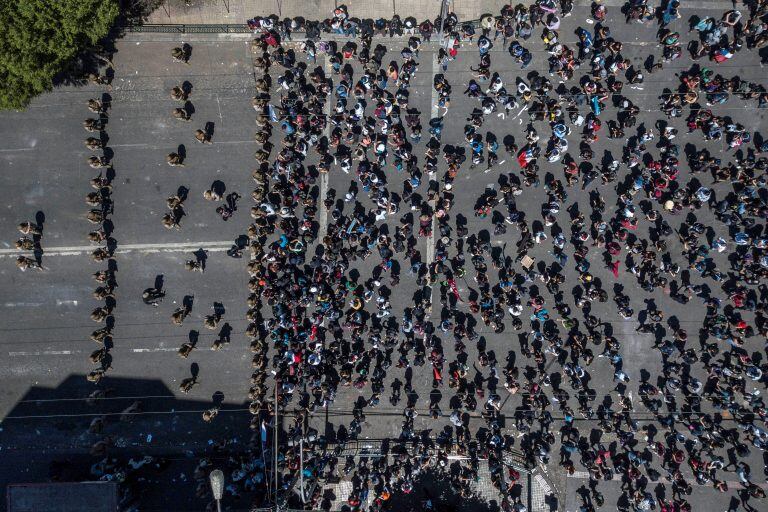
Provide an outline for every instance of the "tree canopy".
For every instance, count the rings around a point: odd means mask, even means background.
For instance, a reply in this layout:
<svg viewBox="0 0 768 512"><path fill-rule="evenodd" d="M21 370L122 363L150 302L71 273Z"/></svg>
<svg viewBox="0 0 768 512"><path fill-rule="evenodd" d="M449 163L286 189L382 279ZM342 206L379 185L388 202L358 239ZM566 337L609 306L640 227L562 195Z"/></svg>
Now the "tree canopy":
<svg viewBox="0 0 768 512"><path fill-rule="evenodd" d="M119 11L117 0L2 0L0 4L0 109L23 109L34 96L51 89L54 77L68 66L76 55L88 46L95 44L108 34Z"/></svg>

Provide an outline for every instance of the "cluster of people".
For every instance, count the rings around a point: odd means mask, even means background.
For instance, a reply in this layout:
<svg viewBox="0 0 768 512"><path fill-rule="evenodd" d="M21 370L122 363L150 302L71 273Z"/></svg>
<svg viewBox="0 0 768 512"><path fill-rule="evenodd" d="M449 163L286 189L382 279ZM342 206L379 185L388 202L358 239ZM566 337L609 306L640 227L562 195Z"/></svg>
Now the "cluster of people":
<svg viewBox="0 0 768 512"><path fill-rule="evenodd" d="M718 73L716 66L742 51L762 48L767 40L768 1L745 1L748 14L732 8L719 17L694 17L688 22L697 39L687 46L690 59L709 57L712 68L695 64L678 74L660 96L657 120L631 99L633 90L668 63L686 59L675 21L681 17L679 0L664 0L658 10L643 0L629 0L622 10L627 23L659 24L659 52L637 67L608 23L608 6L595 0L573 43L564 43L560 24L575 8L570 0L537 0L531 5L508 5L475 23L463 22L452 12L435 20L353 18L342 5L324 22L261 16L247 22L254 33L256 164L247 239L230 254L248 257L247 319L253 370L248 398L253 435L248 456L230 457L228 494L255 493L263 505L281 497L267 492L295 488L300 478L309 490L297 506L327 509L323 483L343 474L354 483L347 500L350 510L384 510L397 494L426 493L426 509L438 500L419 488L421 475L436 471L462 498L472 498L480 464L488 465L504 511L525 511L520 472L542 463L573 475L579 468L588 474L588 483L577 491L583 512L606 506L620 510L690 511L693 484L736 494L746 510L766 493L744 458L768 448L768 411L757 386L767 384L765 355L752 350L752 340L768 336L768 238L765 233L767 142L732 116L719 114L722 103L767 107L765 85ZM383 399L403 408L400 436L377 457L340 459L344 444L357 438ZM461 47L477 46L479 60L463 93L474 105L463 127L464 141L444 141L453 92L449 70ZM110 190L114 173L106 156L91 156L88 164L107 171L92 180L89 220L102 226L88 238L105 246L94 251L94 259L112 261ZM479 172L497 175L498 187L488 187L474 203L475 226L487 223L495 237L520 235L511 255L456 211L458 175ZM632 323L661 361L661 374L626 367L621 335L595 311L612 302L617 319ZM91 317L107 324L91 336L103 346L90 357L103 366L88 376L97 383L107 371L116 281L113 265L95 275L100 284L94 295L106 302ZM436 56L442 72L433 75L437 114L427 120L410 99L423 45L443 33ZM335 449L310 424L314 412L334 409L349 387L360 392ZM450 423L424 435L415 421L422 412L412 379L416 370L429 375L428 417ZM215 183L203 194L227 221L240 198ZM703 302L703 317L680 322L655 296L678 303ZM485 128L492 116L526 119L523 134L498 136ZM507 50L492 55L521 69L540 63L549 69L512 75L494 70L490 50L499 43ZM399 316L392 304L404 271L418 291ZM616 388L602 397L591 386L590 365L611 373ZM179 228L186 189L169 198L165 227ZM106 125L108 103L91 100L88 105L100 118L85 120L85 130L100 132ZM535 213L517 206L523 194L541 186L547 198ZM38 249L41 225L21 223L21 249ZM595 159L602 135L623 145L621 157ZM196 472L198 496L215 506L204 479L212 464L203 459ZM512 345L502 357L489 347L481 332L506 335ZM621 480L621 497L607 504L599 483ZM678 138L686 127L688 141L723 141L720 154ZM157 283L142 294L145 303L156 306L165 294ZM179 326L193 309L191 295L171 315ZM346 192L327 187L331 175L350 175ZM171 99L187 103L192 88L184 84L172 88ZM215 305L205 327L219 329L224 309ZM278 454L271 451L280 414L293 422L278 434ZM649 481L668 480L672 493L649 492ZM172 49L173 59L189 64L191 46ZM203 273L206 260L199 254L184 267ZM531 51L528 39L540 32L545 52ZM190 121L188 105L172 110L173 118ZM178 353L187 358L198 341L191 336ZM211 129L196 130L196 142L211 143ZM179 390L187 394L197 382L196 375L182 381ZM355 264L373 260L371 275L361 275ZM212 349L230 341L226 323ZM170 153L167 164L183 166L184 154ZM617 191L613 204L594 184ZM598 437L579 428L581 420L597 427ZM90 149L103 149L100 137L85 141ZM294 50L287 45L297 33L305 34ZM208 423L219 414L216 407L202 414ZM512 450L520 450L521 462L509 463ZM599 277L604 271L616 281L610 287ZM534 261L546 246L550 260ZM579 188L589 201L572 201ZM638 310L638 293L646 294L645 306ZM22 270L38 262L18 259ZM515 394L513 413L503 405ZM441 389L451 392L446 411ZM717 263L725 251L730 269ZM433 244L424 255L419 240ZM150 459L132 465L163 465ZM266 477L277 468L278 482ZM405 382L391 375L404 370ZM464 298L458 283L468 283Z"/></svg>
<svg viewBox="0 0 768 512"><path fill-rule="evenodd" d="M286 408L297 395L299 411L287 439L307 438L306 418L320 408L332 408L341 385L371 392L356 402L347 435L353 440L361 431L366 410L381 403L388 369L431 366L433 389L454 389L450 412L442 412L439 399L430 400L429 415L450 418L451 426L410 454L393 449L389 458L348 464L347 473L354 471L350 508L384 508L394 492L411 493L421 469L446 467L449 452L467 456L469 463L445 474L460 495L469 497L479 458L487 459L506 510L522 510L517 471L502 462L514 442L499 421L502 399L495 382L523 399L513 418L527 464L550 464L551 451L560 445L560 465L571 474L579 463L590 475L581 510L591 510L605 504L597 482L621 474L623 493L618 510L689 510L690 480L728 492L725 471L739 474L741 502L765 496L740 460L726 464L719 452L730 446L740 457L766 446L765 405L758 392L749 390L748 382L763 382L763 364L742 347L749 338L766 335L766 240L760 226L768 212L764 205L766 146L740 123L700 105L752 100L761 109L768 98L764 86L694 65L661 95L660 111L668 116L648 126L638 121L646 116L624 91L683 55L680 34L669 27L680 15L677 0L667 1L657 13L643 0L625 5L626 22L659 20L661 56L650 56L640 70L622 55L623 45L606 23L607 6L595 1L573 47L560 40L560 22L571 13L572 3L543 0L531 6L505 6L498 16L483 17L478 27L448 15L442 28L446 38L438 56L443 72L433 77L439 112L422 135L421 113L408 102L421 44L439 30L440 21L362 20L350 17L343 5L324 23L259 17L248 22L257 37L257 64L265 74L277 67L280 105L272 105L266 86L253 102L259 117L259 142L269 140L271 122L279 125L284 144L275 159L267 146L261 152L252 235L258 240L249 269L258 281L257 293L273 311L264 319L257 301L252 332L271 341L279 408ZM516 258L504 254L453 216L455 179L465 164L471 169L486 163L486 173L497 167L502 149L518 162L521 170L500 173L498 190L489 188L476 203L475 216L492 221L494 236L506 235L509 225L520 231ZM742 50L761 46L767 3L750 2L748 22L737 9L715 18L690 20L700 40L688 47L693 60L707 55L715 66ZM654 336L663 367L655 383L647 371L640 374L638 399L627 388L636 376L624 368L620 337L592 311L591 304L611 301L622 320L638 319L637 332ZM708 308L700 330L701 348L691 347L685 327L650 300L641 312L621 285L606 290L593 269L594 253L617 279L623 267L645 294L664 289L679 304L699 297ZM468 151L441 140L452 94L448 68L460 43L477 45L480 59L464 94L478 101L463 130ZM510 79L493 70L490 50L499 39L523 70L536 60L524 43L540 27L550 72L561 79L559 86L537 71ZM520 367L512 350L504 366L476 331L476 315L492 332L520 331L520 352L536 364ZM337 170L355 176L343 198L331 191L321 200L330 215L328 226L317 226L318 201L309 192L323 174ZM724 142L735 152L728 162L690 144L680 149L673 118L685 117L689 133ZM523 142L481 130L491 114L512 115L519 109L530 117ZM392 290L400 283L400 259L421 290L399 320L391 313ZM305 478L323 480L338 472L336 456L307 447L303 457ZM611 365L619 400L596 397L587 367L602 357ZM567 204L570 187L588 188L597 179L617 190L618 202L611 206L593 189L588 204ZM519 195L543 183L547 196L540 222L516 207ZM306 31L300 48L312 64L325 52L330 69L309 69L281 45L297 31ZM609 139L626 140L621 158L592 164L603 125ZM418 413L408 381L400 442L421 439L413 421ZM615 446L588 439L576 426L577 413L620 439ZM672 497L656 496L647 491L648 478L657 479L656 458L673 486ZM374 36L406 37L398 60L385 61L387 50ZM295 442L285 452L285 486L296 477L300 452ZM535 266L528 253L551 238L553 262ZM709 210L729 229L720 234L697 219L696 210ZM349 270L352 264L373 256L378 263L369 279ZM435 237L434 261L427 261L417 248L417 237ZM486 425L481 440L472 433L469 413L480 409ZM563 288L571 260L577 275L573 301L567 300ZM254 425L269 424L273 405L261 399L251 409L262 411ZM733 248L730 271L718 268L711 254ZM391 234L378 223L400 213L401 203L411 204ZM456 281L472 275L476 285L464 303ZM693 273L720 285L724 297L687 277ZM636 418L638 402L653 416L641 426ZM448 360L441 337L453 335L453 358ZM396 378L388 401L398 404L402 383ZM343 42L320 40L323 32L351 37ZM356 197L361 190L369 196L374 209L365 209ZM575 156L568 144L573 132L582 136ZM310 146L316 149L318 164L304 166ZM423 134L428 136L423 160L415 156ZM702 381L690 373L696 363L709 375ZM562 208L569 214L570 231L558 220ZM363 73L355 78L350 61L359 60ZM403 174L402 191L393 189L393 177ZM739 428L728 427L723 412L731 414ZM563 173L543 172L562 161ZM323 494L317 489L310 502L317 507ZM431 304L432 287L439 295L440 306ZM558 414L565 418L562 428L552 428ZM551 372L549 360L559 363L561 371ZM524 326L524 311L530 311L530 326ZM320 115L330 101L330 116ZM531 284L542 281L546 293Z"/></svg>
<svg viewBox="0 0 768 512"><path fill-rule="evenodd" d="M89 117L83 121L83 128L88 132L99 136L90 136L83 142L90 151L101 151L101 155L92 155L87 158L89 167L101 169L98 175L90 180L90 184L94 191L86 194L85 201L90 208L86 215L87 221L95 226L94 230L89 232L87 236L89 242L99 246L90 253L94 262L106 263L107 267L94 273L93 277L97 284L93 292L93 298L104 303L92 310L91 319L95 322L104 323L104 327L95 330L90 337L100 346L90 354L89 361L99 366L87 374L88 381L97 384L102 380L111 366L112 333L116 323L113 312L117 305L115 294L117 286L116 272L117 266L113 258L118 243L113 237L114 225L110 218L113 213L112 184L116 175L111 162L111 151L107 147L108 136L106 130L109 120L109 110L111 106L111 97L105 93L101 99L92 98L87 101L87 109L98 117Z"/></svg>
<svg viewBox="0 0 768 512"><path fill-rule="evenodd" d="M43 233L43 225L30 221L25 221L18 224L17 228L22 236L15 243L16 250L25 251L33 251L33 257L22 255L17 256L16 261L17 268L23 271L32 268L39 270L43 270L42 261L43 250L41 244Z"/></svg>

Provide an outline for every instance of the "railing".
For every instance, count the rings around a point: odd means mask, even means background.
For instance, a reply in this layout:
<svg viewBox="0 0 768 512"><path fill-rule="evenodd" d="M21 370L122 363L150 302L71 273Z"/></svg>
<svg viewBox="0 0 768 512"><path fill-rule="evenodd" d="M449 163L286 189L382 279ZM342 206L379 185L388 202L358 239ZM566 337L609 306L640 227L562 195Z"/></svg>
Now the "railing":
<svg viewBox="0 0 768 512"><path fill-rule="evenodd" d="M169 33L192 34L246 33L252 32L245 23L241 24L136 24L130 23L122 27L126 32L149 33Z"/></svg>
<svg viewBox="0 0 768 512"><path fill-rule="evenodd" d="M315 447L316 450L322 450L326 452L332 452L338 448L337 455L339 458L350 456L362 458L379 458L400 453L403 448L411 455L416 455L414 442L389 439L356 439L340 443L331 442L326 444L323 450L318 446ZM529 472L533 469L528 463L524 454L517 450L505 450L503 453L503 462L507 465L524 472ZM384 446L385 442L388 446L385 450ZM448 456L456 456L452 452Z"/></svg>
<svg viewBox="0 0 768 512"><path fill-rule="evenodd" d="M152 24L128 23L119 27L127 32L146 33L168 33L191 34L243 34L253 32L246 23L238 24ZM338 34L322 32L320 37L338 36ZM476 27L480 26L480 20L473 20L465 23L471 23ZM305 32L301 31L296 31L291 33L296 35L298 39Z"/></svg>

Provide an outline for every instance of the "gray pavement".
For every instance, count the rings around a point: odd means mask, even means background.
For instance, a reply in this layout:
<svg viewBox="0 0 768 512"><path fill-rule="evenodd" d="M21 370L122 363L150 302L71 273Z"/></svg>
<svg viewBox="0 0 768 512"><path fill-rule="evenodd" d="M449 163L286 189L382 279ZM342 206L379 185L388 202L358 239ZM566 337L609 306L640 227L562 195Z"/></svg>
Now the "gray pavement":
<svg viewBox="0 0 768 512"><path fill-rule="evenodd" d="M278 15L280 19L298 17L309 19L323 19L331 17L334 9L342 5L347 6L351 16L362 18L390 18L395 14L405 17L412 16L421 21L425 19L433 20L440 14L440 0L350 0L346 1L334 0L190 0L188 5L180 0L167 0L146 18L146 23L157 24L237 24L256 16ZM496 14L505 5L511 3L505 0L484 0L480 2L471 0L448 0L449 11L455 13L461 21L478 19L486 13ZM730 1L711 0L696 3L696 7L702 9L722 9L724 5L730 5ZM610 7L620 7L625 3L621 0L602 0L603 4ZM575 0L574 5L582 7L590 7L591 0Z"/></svg>
<svg viewBox="0 0 768 512"><path fill-rule="evenodd" d="M157 9L146 19L147 23L178 23L197 24L242 23L246 20L255 16L266 16L277 14L280 18L301 16L310 19L322 19L331 17L334 9L342 4L347 5L352 16L376 18L381 17L391 18L395 12L403 17L413 16L420 20L433 19L439 15L440 0L353 0L346 2L331 0L218 0L214 2L203 0L192 0L190 7L171 1ZM453 0L451 8L463 19L477 19L486 11L497 12L505 3L499 0L487 0L481 3L464 0Z"/></svg>
<svg viewBox="0 0 768 512"><path fill-rule="evenodd" d="M151 392L131 389L131 378L162 383L164 399L145 399L146 423L112 425L113 433L147 449L146 434L151 428L162 447L174 449L176 435L160 436L183 406L196 418L219 391L232 416L225 424L190 421L189 443L204 451L208 440L247 435L248 413L241 410L248 393L251 355L245 335L246 261L229 258L223 251L248 227L254 150L253 76L247 42L216 37L195 41L191 66L170 63L171 36L133 35L118 43L108 130L116 174L113 191L118 291L111 377L127 381L120 385L124 405ZM104 94L102 87L62 87L36 100L26 112L0 114L0 167L4 170L0 192L0 275L4 283L0 288L0 376L5 384L0 392L0 448L35 478L45 478L46 455L82 453L93 439L73 436L74 429L86 429L91 415L109 412L102 404L85 412L62 401L32 412L19 402L32 386L54 389L71 378L81 379L93 367L87 356L98 347L87 337L98 326L87 317L99 302L92 298L92 273L104 266L88 259L84 195L91 190L87 181L97 173L86 166L81 121L91 115L85 108L86 99ZM662 368L658 352L650 350L654 337L635 333L636 320L621 320L610 301L592 309L621 342L625 368L632 378L627 387L637 396L640 369L656 377ZM457 180L455 215L466 216L471 234L494 229L489 219L474 217L473 204L487 186L498 186L499 174L518 171L517 162L501 150L500 159L506 161L487 172L463 168ZM478 60L476 45L464 46L446 74L454 90L442 141L462 145L464 119L478 103L461 94ZM694 300L682 307L663 291L635 293L635 280L624 271L617 283L608 269L590 270L611 293L613 283L624 286L637 313L651 297L662 310L693 332L703 316L704 306ZM34 218L39 211L45 214L43 272L19 272L12 263L16 223ZM691 62L686 55L636 88L625 88L625 95L642 108L640 122L651 128L660 117L657 97ZM656 27L625 25L619 9L610 7L608 23L625 43L625 56L638 66L650 52L661 54L655 43ZM398 437L401 429L403 401L393 406L383 395L380 407L366 410L361 438ZM317 411L309 421L323 433L351 423L352 404L371 389L342 388L330 411ZM528 42L535 56L532 65L522 73L498 40L491 54L493 66L509 84L533 71L546 74L546 54L536 36ZM411 104L421 111L425 127L432 109L433 48L425 45L411 90ZM419 413L415 428L437 432L449 423L447 414L434 421L427 416L432 375L428 365L410 369ZM234 217L224 223L201 194L217 179L244 197ZM476 330L501 362L511 353L521 369L533 363L521 354L517 333L509 330L497 335L480 324ZM724 75L764 82L765 73L756 53L744 51L716 70ZM220 351L208 350L218 331L207 331L201 323L215 301L226 306L224 320L232 326L231 341ZM730 115L753 131L765 131L765 113L736 98L712 111ZM190 190L180 230L167 231L160 223L166 199L182 185ZM194 86L190 100L196 109L191 123L176 122L169 117L176 104L167 97L171 87L187 80ZM481 131L523 139L527 120L525 112L513 118L488 117ZM608 362L598 358L589 368L598 403L613 392L612 369ZM585 191L570 188L568 203L588 208L588 192L596 189L607 202L606 216L613 213L616 196L612 186L594 184ZM525 189L517 207L536 219L546 198L543 187ZM393 314L399 318L417 290L414 280L404 278L395 290ZM162 274L167 296L158 309L141 304L141 291L151 285ZM678 118L678 145L691 143L729 159L721 143L704 143L699 133L689 135ZM709 509L710 499L725 511L729 499L708 488L696 488L691 502ZM185 295L195 296L192 314L181 327L172 326L169 316ZM205 274L188 273L182 265L198 247L210 250ZM355 178L334 167L325 184L341 198ZM562 40L573 42L573 29L584 24L585 9L580 8L561 25ZM579 506L575 492L584 480L569 478L560 504L573 511ZM200 332L199 346L187 360L175 353L192 329ZM214 145L196 145L192 133L209 121L215 124ZM186 168L168 168L163 158L182 143L187 151ZM192 365L199 367L200 382L187 397L178 392L178 382L190 375ZM517 394L505 400L508 433L516 435L511 418L522 399ZM82 398L89 388L65 386L52 400ZM604 149L619 157L623 142L601 138L597 160ZM510 228L507 234L492 241L512 252L519 235ZM406 381L406 370L391 366L384 384L388 390L395 378ZM552 262L547 242L529 253L538 261ZM686 10L672 28L684 33L693 10ZM464 301L474 284L470 275L457 284ZM355 263L365 281L377 261ZM452 390L442 388L441 409L448 414ZM565 294L576 285L576 272L566 270ZM400 191L403 177L387 170L393 190ZM750 339L745 348L758 354L763 347L758 339ZM542 170L560 176L561 165L543 163ZM695 212L703 224L714 224L710 211ZM424 257L433 241L420 237L418 248ZM455 358L452 343L444 336L447 362ZM187 495L184 508L204 507ZM422 158L427 133L413 153ZM754 453L750 461L756 473L762 462ZM368 207L372 203L361 190L357 199ZM326 2L318 2L317 11L329 16ZM250 9L251 5L231 0L232 17L237 5ZM2 471L0 484L17 478ZM283 15L289 15L292 2L282 2ZM606 490L606 503L614 503L617 495ZM480 427L484 422L475 414L470 425ZM396 58L400 47L391 47L387 57ZM432 319L439 320L438 293ZM470 361L477 358L477 348L469 346ZM681 247L673 242L669 250L678 255ZM385 220L393 232L397 217ZM455 10L471 4L454 1ZM27 461L25 453L43 450ZM496 13L495 2L488 2L487 8ZM548 302L553 298L539 285ZM409 266L400 258L403 274ZM40 449L39 436L48 442ZM705 376L699 364L696 376Z"/></svg>

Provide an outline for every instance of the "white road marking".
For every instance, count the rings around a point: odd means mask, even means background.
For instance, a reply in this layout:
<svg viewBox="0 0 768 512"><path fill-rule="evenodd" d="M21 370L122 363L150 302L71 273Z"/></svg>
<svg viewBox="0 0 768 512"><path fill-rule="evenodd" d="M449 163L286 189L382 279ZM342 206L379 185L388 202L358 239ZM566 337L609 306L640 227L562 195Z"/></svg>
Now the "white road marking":
<svg viewBox="0 0 768 512"><path fill-rule="evenodd" d="M551 488L544 478L544 477L538 474L534 476L534 478L539 486L543 489L544 493L547 494L551 493ZM588 474L587 472L587 476L588 478Z"/></svg>
<svg viewBox="0 0 768 512"><path fill-rule="evenodd" d="M435 259L435 232L437 228L437 219L434 211L436 207L436 199L429 202L433 213L431 232L427 238L426 257L426 264L428 269L430 268ZM436 89L432 87L432 98L431 118L438 117L439 112L438 107L438 94ZM434 79L440 68L440 64L438 58L438 51L433 53L432 72L432 81L434 84ZM432 311L432 299L434 287L430 286L430 306L427 312L427 320Z"/></svg>
<svg viewBox="0 0 768 512"><path fill-rule="evenodd" d="M135 252L144 254L195 251L199 249L203 249L210 252L222 252L228 250L233 245L233 241L212 241L208 242L196 242L145 244L120 244L114 254L125 254ZM90 253L97 247L93 246L66 246L58 247L44 248L43 257L56 256L76 256ZM0 258L14 258L20 255L31 254L27 251L20 251L16 249L0 249Z"/></svg>
<svg viewBox="0 0 768 512"><path fill-rule="evenodd" d="M216 99L217 103L219 117L221 122L223 122L223 117L221 109L220 100L218 95L216 95Z"/></svg>
<svg viewBox="0 0 768 512"><path fill-rule="evenodd" d="M0 152L12 152L29 151L33 151L37 148L31 147L29 148L12 148L0 149Z"/></svg>
<svg viewBox="0 0 768 512"><path fill-rule="evenodd" d="M119 144L109 145L110 148L129 148L152 149L162 149L176 146L175 144L137 143L128 143L124 144ZM43 150L47 149L42 146L41 147L23 148L16 148L0 149L0 153L9 153L29 151ZM253 140L234 140L230 141L212 141L211 144L231 144L254 144ZM77 149L74 153L85 153L85 151Z"/></svg>
<svg viewBox="0 0 768 512"><path fill-rule="evenodd" d="M572 474L566 474L567 478L576 479L589 479L590 477L589 472L583 471L576 471ZM736 488L743 487L739 481L725 481L728 487ZM671 480L665 477L661 477L658 481L665 483L671 483ZM612 481L617 481L621 479L621 475L617 474L612 477ZM764 489L768 489L768 484L757 484L760 488ZM538 482L539 474L535 477L537 482L541 484L541 482ZM698 484L695 482L692 484L702 486L702 484Z"/></svg>
<svg viewBox="0 0 768 512"><path fill-rule="evenodd" d="M131 349L131 352L137 353L154 352L176 352L179 348L156 347L154 348L137 348Z"/></svg>
<svg viewBox="0 0 768 512"><path fill-rule="evenodd" d="M59 351L51 350L49 351L33 351L35 352L22 351L8 352L10 357L34 356L49 355L71 355L75 352L68 350L61 350Z"/></svg>
<svg viewBox="0 0 768 512"><path fill-rule="evenodd" d="M327 233L328 217L328 210L325 204L325 200L329 186L329 178L328 173L321 173L320 178L320 194L319 198L321 202L320 209L319 223L318 238L321 243Z"/></svg>
<svg viewBox="0 0 768 512"><path fill-rule="evenodd" d="M57 306L76 306L78 305L78 301L76 300L57 300L56 303Z"/></svg>
<svg viewBox="0 0 768 512"><path fill-rule="evenodd" d="M319 199L320 201L318 239L321 243L327 233L328 217L328 210L325 205L325 200L329 186L329 173L321 173L320 178L320 194ZM324 130L324 137L330 138L330 124L329 120L331 116L331 93L329 92L326 102L325 108L326 122L326 126ZM331 76L332 68L330 60L326 55L325 66L325 72L327 76Z"/></svg>
<svg viewBox="0 0 768 512"><path fill-rule="evenodd" d="M33 302L6 302L5 304L4 302L4 307L8 308L23 307L38 307L43 305L45 303Z"/></svg>
<svg viewBox="0 0 768 512"><path fill-rule="evenodd" d="M40 351L9 351L8 353L9 357L31 357L50 356L73 355L82 353L84 351L78 350L44 350ZM149 348L136 348L130 349L130 352L137 353L177 352L178 348L168 347L153 347ZM119 352L119 349L115 350Z"/></svg>
<svg viewBox="0 0 768 512"><path fill-rule="evenodd" d="M146 143L130 143L126 144L118 144L108 146L114 148L134 148L157 149L169 147L176 145L174 144L161 145ZM229 141L211 141L211 144L215 145L220 144L222 145L227 144L245 144L254 143L254 140L233 140Z"/></svg>
<svg viewBox="0 0 768 512"><path fill-rule="evenodd" d="M525 104L516 115L511 118L511 119L515 119L519 117L524 111L528 110L529 106L529 105Z"/></svg>

